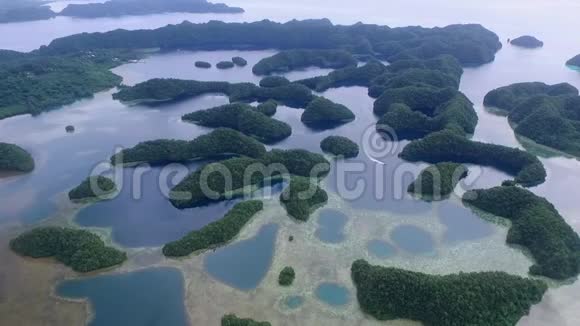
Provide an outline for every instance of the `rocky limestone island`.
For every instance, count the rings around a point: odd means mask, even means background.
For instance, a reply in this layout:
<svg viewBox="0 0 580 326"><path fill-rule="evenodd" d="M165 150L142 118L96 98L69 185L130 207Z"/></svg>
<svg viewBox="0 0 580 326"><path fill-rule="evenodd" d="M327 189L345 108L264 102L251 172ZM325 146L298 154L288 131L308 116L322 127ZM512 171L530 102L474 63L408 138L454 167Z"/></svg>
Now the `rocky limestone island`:
<svg viewBox="0 0 580 326"><path fill-rule="evenodd" d="M526 35L518 37L512 40L511 40L510 44L516 46L527 48L536 48L543 47L544 43L536 38L532 36Z"/></svg>

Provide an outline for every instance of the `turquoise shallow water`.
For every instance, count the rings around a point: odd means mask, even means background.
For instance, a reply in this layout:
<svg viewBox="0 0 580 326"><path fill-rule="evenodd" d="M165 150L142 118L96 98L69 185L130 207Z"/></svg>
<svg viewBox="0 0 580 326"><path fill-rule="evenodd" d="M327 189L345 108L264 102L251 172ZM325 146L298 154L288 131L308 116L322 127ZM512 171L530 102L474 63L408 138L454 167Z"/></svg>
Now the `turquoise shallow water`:
<svg viewBox="0 0 580 326"><path fill-rule="evenodd" d="M315 292L318 299L327 304L336 307L345 305L349 303L351 299L350 292L346 288L341 285L334 283L322 283L316 288Z"/></svg>
<svg viewBox="0 0 580 326"><path fill-rule="evenodd" d="M89 326L112 326L116 325L135 326L165 326L170 325L181 326L189 325L188 319L184 305L184 284L181 272L174 268L152 268L125 274L100 276L68 281L59 284L56 289L57 295L65 298L77 300L88 299L92 308L96 313L94 318L89 322Z"/></svg>
<svg viewBox="0 0 580 326"><path fill-rule="evenodd" d="M347 222L348 218L345 214L339 211L331 209L325 209L320 211L320 214L318 218L318 227L315 233L316 237L323 242L330 243L338 243L343 242L345 238L344 229Z"/></svg>
<svg viewBox="0 0 580 326"><path fill-rule="evenodd" d="M256 236L250 239L241 241L218 249L214 252L207 255L204 260L204 268L211 276L217 280L235 288L246 291L254 289L259 285L265 276L269 269L274 255L274 246L279 226L275 224L269 224L262 227Z"/></svg>

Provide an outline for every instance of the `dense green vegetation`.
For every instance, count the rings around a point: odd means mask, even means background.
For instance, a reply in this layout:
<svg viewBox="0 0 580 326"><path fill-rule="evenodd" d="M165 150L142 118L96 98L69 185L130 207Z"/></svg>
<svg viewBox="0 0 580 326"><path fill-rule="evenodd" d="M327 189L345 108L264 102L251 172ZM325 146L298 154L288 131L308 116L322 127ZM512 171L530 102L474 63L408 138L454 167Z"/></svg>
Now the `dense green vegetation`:
<svg viewBox="0 0 580 326"><path fill-rule="evenodd" d="M192 157L188 141L183 140L163 139L147 141L138 144L132 148L124 149L111 157L111 161L112 165L130 164L147 163L157 165L174 162L184 162L190 160Z"/></svg>
<svg viewBox="0 0 580 326"><path fill-rule="evenodd" d="M290 181L290 183L280 196L280 200L289 215L298 220L307 221L312 213L318 208L324 205L328 200L327 192L320 188L316 180L303 177L293 176Z"/></svg>
<svg viewBox="0 0 580 326"><path fill-rule="evenodd" d="M93 200L95 199L100 200L105 198L112 193L116 191L116 186L113 180L109 178L100 175L98 176L93 176L89 177L83 181L80 185L70 191L68 195L70 200L76 201L89 200Z"/></svg>
<svg viewBox="0 0 580 326"><path fill-rule="evenodd" d="M312 128L321 129L327 129L336 127L354 120L355 116L353 112L345 106L341 104L335 103L323 97L318 97L307 105L301 117L301 121L306 125Z"/></svg>
<svg viewBox="0 0 580 326"><path fill-rule="evenodd" d="M358 156L359 152L359 147L356 143L349 139L345 137L339 136L329 136L322 140L320 146L323 151L327 153L330 153L338 157L351 158Z"/></svg>
<svg viewBox="0 0 580 326"><path fill-rule="evenodd" d="M529 249L536 262L530 269L531 274L544 276L560 280L576 277L580 272L580 237L566 222L551 203L527 190L517 187L510 186L481 190L475 190L467 193L463 196L463 201L489 213L509 219L512 223L507 238L507 243L519 245Z"/></svg>
<svg viewBox="0 0 580 326"><path fill-rule="evenodd" d="M72 125L68 125L65 127L65 131L68 133L74 133L75 131L75 127Z"/></svg>
<svg viewBox="0 0 580 326"><path fill-rule="evenodd" d="M378 99L374 102L374 113L379 116L381 116L387 113L392 104L401 103L406 105L414 111L418 111L429 116L433 116L436 108L453 98L456 95L457 91L452 88L446 88L440 89L428 86L406 86L404 87L386 89Z"/></svg>
<svg viewBox="0 0 580 326"><path fill-rule="evenodd" d="M237 56L232 58L232 62L237 66L242 67L246 66L249 63L244 58Z"/></svg>
<svg viewBox="0 0 580 326"><path fill-rule="evenodd" d="M524 82L522 83L517 83L495 89L486 94L484 98L484 105L497 108L507 112L511 112L514 109L531 98L544 95L547 96L577 96L579 93L575 87L567 83L562 83L553 85L549 85L541 82Z"/></svg>
<svg viewBox="0 0 580 326"><path fill-rule="evenodd" d="M276 101L272 100L268 100L268 101L258 104L256 108L257 111L269 117L271 117L275 115L277 111L277 108L278 104Z"/></svg>
<svg viewBox="0 0 580 326"><path fill-rule="evenodd" d="M214 21L202 24L183 23L150 30L119 30L103 33L85 33L54 40L50 44L30 53L2 52L0 56L0 118L27 113L37 113L62 106L118 85L122 80L108 70L142 54L141 49L158 49L165 51L180 49L195 50L268 49L292 50L297 49L331 51L345 51L352 54L363 55L373 54L392 62L435 58L442 55L452 55L462 64L480 64L492 61L501 45L496 35L479 25L456 25L430 29L417 27L395 28L372 25L335 26L327 20L309 20L305 21L293 21L283 24L267 21L248 23L226 23ZM314 98L306 86L295 83L268 89L245 83L237 84L214 82L154 81L137 87L125 87L114 97L121 100L152 103L178 100L208 93L223 93L229 95L232 102L239 101L253 102L274 99L282 104L294 107L304 107Z"/></svg>
<svg viewBox="0 0 580 326"><path fill-rule="evenodd" d="M291 127L287 124L278 120L269 117L249 105L240 103L235 103L198 111L187 114L182 117L183 120L207 127L225 127L237 130L247 135L255 138L265 143L274 143L282 140L290 136L292 132Z"/></svg>
<svg viewBox="0 0 580 326"><path fill-rule="evenodd" d="M446 325L511 326L516 324L523 316L528 314L531 306L540 302L547 289L546 284L540 281L528 279L499 272L462 273L447 275L431 275L389 267L372 266L362 259L354 262L351 268L352 279L357 289L357 298L362 310L368 314L380 320L405 319L419 321L426 325Z"/></svg>
<svg viewBox="0 0 580 326"><path fill-rule="evenodd" d="M216 64L216 68L221 69L230 69L234 67L236 65L233 62L229 61L221 61Z"/></svg>
<svg viewBox="0 0 580 326"><path fill-rule="evenodd" d="M428 167L422 171L414 182L409 185L408 192L423 197L435 200L439 200L451 194L461 179L467 177L468 173L468 169L463 165L457 163L443 162Z"/></svg>
<svg viewBox="0 0 580 326"><path fill-rule="evenodd" d="M528 138L540 144L566 152L573 155L580 156L580 113L580 97L576 88L566 83L552 85L537 82L533 83L520 83L496 89L487 94L484 103L489 106L496 107L508 113L508 119L517 134Z"/></svg>
<svg viewBox="0 0 580 326"><path fill-rule="evenodd" d="M254 200L252 201L247 201L237 204L221 219L215 222L209 224L199 230L193 231L180 239L166 244L163 248L163 254L168 257L182 257L198 251L217 247L225 244L237 236L241 230L250 220L254 216L263 209L263 202Z"/></svg>
<svg viewBox="0 0 580 326"><path fill-rule="evenodd" d="M259 75L268 75L274 73L282 73L309 67L330 68L336 69L351 66L356 66L356 61L352 55L348 52L343 50L319 50L297 49L295 50L288 50L282 51L270 57L260 60L252 69L254 74Z"/></svg>
<svg viewBox="0 0 580 326"><path fill-rule="evenodd" d="M175 207L180 209L193 207L197 207L224 200L248 195L257 187L261 187L265 185L269 182L274 183L281 181L284 176L280 171L272 170L261 161L250 158L242 157L229 159L206 165L190 174L172 189L170 195L170 200Z"/></svg>
<svg viewBox="0 0 580 326"><path fill-rule="evenodd" d="M263 87L267 87L267 88L283 86L290 84L290 82L287 78L280 76L267 76L260 80L259 86Z"/></svg>
<svg viewBox="0 0 580 326"><path fill-rule="evenodd" d="M145 15L167 13L177 12L198 13L241 13L245 10L235 7L230 7L221 3L215 4L202 0L110 0L103 3L70 4L61 11L58 15L84 18L115 17L127 15Z"/></svg>
<svg viewBox="0 0 580 326"><path fill-rule="evenodd" d="M280 272L278 280L279 285L284 286L290 286L294 282L295 276L295 272L293 268L288 266L287 266Z"/></svg>
<svg viewBox="0 0 580 326"><path fill-rule="evenodd" d="M208 69L212 67L211 63L203 61L196 61L195 63L195 67L199 68Z"/></svg>
<svg viewBox="0 0 580 326"><path fill-rule="evenodd" d="M116 86L121 82L121 78L108 70L113 67L122 63L124 59L116 58L110 53L100 55L96 53L91 55L80 54L72 56L52 57L47 57L29 54L17 54L10 59L0 61L0 119L22 114L38 114L44 111L70 104L79 99L93 96L93 94Z"/></svg>
<svg viewBox="0 0 580 326"><path fill-rule="evenodd" d="M478 118L471 102L462 93L458 93L452 99L442 104L434 110L434 117L430 117L419 111L415 111L404 104L396 103L391 105L388 110L379 120L377 124L378 131L387 126L396 133L398 139L418 139L440 130L448 129L465 135L473 133L478 122Z"/></svg>
<svg viewBox="0 0 580 326"><path fill-rule="evenodd" d="M375 79L383 74L386 70L386 66L379 61L373 60L362 66L358 67L349 67L332 71L327 76L321 76L300 80L296 82L304 85L318 92L322 92L328 89L333 88L351 86L355 86L370 87Z"/></svg>
<svg viewBox="0 0 580 326"><path fill-rule="evenodd" d="M533 155L518 149L506 147L499 145L471 141L450 130L446 130L430 134L429 136L412 142L404 148L400 155L401 158L410 161L422 161L434 164L442 162L469 163L493 167L515 176L515 180L517 183L527 187L535 186L544 182L546 177L546 172L541 162Z"/></svg>
<svg viewBox="0 0 580 326"><path fill-rule="evenodd" d="M255 101L264 102L270 100L275 100L280 103L288 106L302 108L312 101L314 97L311 92L306 86L294 83L277 87L269 88L260 87L251 83L208 82L186 80L170 79L152 79L136 85L132 87L125 87L117 93L113 95L115 99L136 104L155 105L160 103L180 101L206 94L215 93L219 93L228 95L231 102L246 102L250 103Z"/></svg>
<svg viewBox="0 0 580 326"><path fill-rule="evenodd" d="M512 40L511 40L510 44L521 47L528 48L536 48L541 47L545 44L543 42L532 36L526 35L518 37Z"/></svg>
<svg viewBox="0 0 580 326"><path fill-rule="evenodd" d="M577 67L580 67L580 54L570 59L566 62L566 65Z"/></svg>
<svg viewBox="0 0 580 326"><path fill-rule="evenodd" d="M87 231L56 227L41 227L22 234L10 241L10 248L19 255L35 258L44 258L53 257L58 261L70 267L75 271L84 273L119 265L127 259L126 254L112 247L107 247L103 241L96 235Z"/></svg>
<svg viewBox="0 0 580 326"><path fill-rule="evenodd" d="M178 208L185 208L202 206L214 202L230 198L248 195L247 191L251 191L256 187L262 187L269 182L273 183L278 182L290 175L317 178L322 178L330 172L330 164L322 155L299 149L293 150L278 150L274 149L258 159L244 157L229 159L206 165L190 174L171 190L170 199L173 205Z"/></svg>
<svg viewBox="0 0 580 326"><path fill-rule="evenodd" d="M16 145L12 144L4 143L0 142L0 172L29 172L33 170L35 166L35 163L32 157L27 151Z"/></svg>
<svg viewBox="0 0 580 326"><path fill-rule="evenodd" d="M301 149L295 149L285 150L273 149L264 156L263 160L266 165L282 165L289 174L306 177L317 178L325 177L330 171L330 164L322 155Z"/></svg>
<svg viewBox="0 0 580 326"><path fill-rule="evenodd" d="M260 158L265 155L266 151L264 145L252 138L232 129L224 128L218 128L208 134L197 137L188 144L193 158L197 159L206 158L211 158L220 157L226 155L234 155L245 156L253 158Z"/></svg>
<svg viewBox="0 0 580 326"><path fill-rule="evenodd" d="M268 322L261 322L255 321L251 319L238 318L236 315L230 314L224 316L221 321L221 326L270 326L272 325Z"/></svg>
<svg viewBox="0 0 580 326"><path fill-rule="evenodd" d="M235 155L259 158L263 156L266 152L264 145L252 138L244 135L237 131L226 128L219 128L207 134L200 136L191 141L177 140L167 140L163 139L150 141L141 142L133 148L125 149L111 157L111 162L113 165L120 164L128 164L147 163L155 165L164 164L175 162L183 162L198 159L205 159L219 157L227 155Z"/></svg>
<svg viewBox="0 0 580 326"><path fill-rule="evenodd" d="M318 20L292 21L283 24L265 20L251 23L227 23L216 21L200 24L184 23L151 30L117 30L105 33L92 33L75 35L55 40L46 47L41 49L41 53L57 54L99 49L139 49L160 48L164 50L184 49L189 50L276 49L284 50L295 49L342 49L355 54L375 54L390 62L409 59L429 59L445 54L454 56L462 65L478 65L492 61L501 44L497 36L480 25L452 25L441 28L404 27L392 28L385 26L358 24L347 26L333 25L328 19Z"/></svg>

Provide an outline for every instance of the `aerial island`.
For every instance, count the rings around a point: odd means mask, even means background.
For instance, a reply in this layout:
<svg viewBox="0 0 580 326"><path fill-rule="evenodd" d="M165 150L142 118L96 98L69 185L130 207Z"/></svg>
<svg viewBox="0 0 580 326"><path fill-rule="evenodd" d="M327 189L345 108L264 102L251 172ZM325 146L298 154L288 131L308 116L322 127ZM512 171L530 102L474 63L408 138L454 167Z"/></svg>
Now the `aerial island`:
<svg viewBox="0 0 580 326"><path fill-rule="evenodd" d="M0 4L0 23L22 22L27 21L47 20L55 17L57 14L51 10L49 6L39 1L29 0L21 0L19 1L5 1Z"/></svg>
<svg viewBox="0 0 580 326"><path fill-rule="evenodd" d="M211 63L204 61L197 61L194 63L195 67L204 69L208 69L212 67Z"/></svg>
<svg viewBox="0 0 580 326"><path fill-rule="evenodd" d="M287 266L280 272L278 280L279 285L284 286L290 286L294 282L295 276L295 271L292 267L288 266Z"/></svg>
<svg viewBox="0 0 580 326"><path fill-rule="evenodd" d="M270 57L260 60L252 69L253 73L257 75L269 75L275 73L282 73L311 67L326 68L344 68L350 66L356 66L357 61L354 58L351 53L344 50L316 50L304 49L302 50L288 50L282 51Z"/></svg>
<svg viewBox="0 0 580 326"><path fill-rule="evenodd" d="M236 237L244 226L260 211L264 208L262 201L253 200L243 202L236 205L221 219L215 222L209 224L199 230L193 231L180 239L166 244L163 248L163 254L168 257L178 257L187 256L192 253L224 245Z"/></svg>
<svg viewBox="0 0 580 326"><path fill-rule="evenodd" d="M107 247L100 237L88 231L57 227L40 227L24 233L10 241L10 248L19 255L35 258L48 258L53 257L58 261L78 272L84 273L111 267L118 265L124 262L127 258L125 253L111 247Z"/></svg>
<svg viewBox="0 0 580 326"><path fill-rule="evenodd" d="M547 286L544 282L498 272L461 273L448 275L432 275L389 267L374 266L363 260L353 262L351 269L352 279L357 289L357 296L361 309L366 313L380 320L407 319L421 322L427 325L514 325L524 316L528 314L532 305L539 303L547 290Z"/></svg>
<svg viewBox="0 0 580 326"><path fill-rule="evenodd" d="M297 176L293 176L290 181L290 183L280 196L280 200L287 212L289 216L301 221L307 221L312 213L317 209L324 205L328 200L328 194L318 185L316 180L314 179Z"/></svg>
<svg viewBox="0 0 580 326"><path fill-rule="evenodd" d="M34 170L35 164L34 160L28 152L22 148L14 144L4 143L0 142L0 172L8 172L25 173L30 172Z"/></svg>
<svg viewBox="0 0 580 326"><path fill-rule="evenodd" d="M298 176L306 178L320 178L325 176L329 173L330 167L329 162L321 155L298 149L296 150L272 150L259 159L240 157L228 159L209 164L194 172L189 175L173 188L170 194L170 199L173 205L179 209L203 206L213 202L221 201L225 199L244 196L256 188L260 188L273 183L277 183L292 176ZM229 177L229 183L225 182L225 172ZM248 171L252 172L249 176Z"/></svg>
<svg viewBox="0 0 580 326"><path fill-rule="evenodd" d="M109 69L143 56L142 49L160 49L166 51L181 49L190 50L268 49L293 50L343 50L352 54L367 55L372 54L390 62L412 59L428 59L443 55L452 55L462 64L476 65L492 61L501 45L496 35L479 25L454 25L435 29L411 27L391 28L386 26L366 25L338 26L326 20L292 21L284 24L267 21L248 23L226 23L214 21L202 24L183 23L150 30L127 31L119 30L103 33L88 33L74 35L54 40L50 44L30 53L23 53L0 50L0 119L21 114L35 114L60 107L98 92L118 86L122 78L113 74ZM266 101L275 97L281 104L303 108L313 99L313 95L298 87L298 83L268 90L252 84L237 84L231 91L229 83L213 82L214 88L204 91L198 89L211 84L154 80L132 88L123 88L116 98L126 101L149 102L180 100L210 92L225 93L233 101ZM409 42L400 40L401 33L405 33ZM344 67L355 75L359 69ZM367 68L383 68L370 62ZM32 101L29 94L35 94Z"/></svg>
<svg viewBox="0 0 580 326"><path fill-rule="evenodd" d="M182 117L183 121L194 123L201 126L210 127L225 127L237 130L246 135L268 144L278 142L290 136L292 132L291 127L286 123L272 118L249 105L240 103L235 103L198 111L187 114Z"/></svg>
<svg viewBox="0 0 580 326"><path fill-rule="evenodd" d="M345 124L354 120L355 116L353 112L345 106L341 104L335 103L323 97L317 97L307 105L301 117L301 121L306 125L312 128L319 129L330 129Z"/></svg>
<svg viewBox="0 0 580 326"><path fill-rule="evenodd" d="M452 131L447 130L434 133L426 137L413 141L405 147L399 156L408 161L414 162L421 161L433 164L444 162L449 162L475 164L486 166L490 166L515 176L515 182L526 187L532 187L540 184L544 182L546 178L546 172L544 167L540 160L535 156L527 152L514 148L506 147L499 145L483 143L470 140Z"/></svg>
<svg viewBox="0 0 580 326"><path fill-rule="evenodd" d="M80 185L71 190L68 195L70 200L75 201L98 200L106 199L110 195L116 191L117 189L115 182L109 178L99 175L89 177L83 181Z"/></svg>
<svg viewBox="0 0 580 326"><path fill-rule="evenodd" d="M525 35L514 39L510 41L510 44L513 45L526 48L530 48L531 49L536 48L543 47L544 43L533 36Z"/></svg>
<svg viewBox="0 0 580 326"><path fill-rule="evenodd" d="M422 171L414 182L409 185L408 192L422 197L437 200L442 199L451 194L459 182L468 175L468 168L461 164L457 163L441 162L428 167Z"/></svg>
<svg viewBox="0 0 580 326"><path fill-rule="evenodd" d="M580 273L580 237L566 222L551 203L527 190L512 186L505 186L482 190L474 190L464 194L463 201L472 206L492 214L508 219L512 222L507 238L507 243L523 246L530 251L536 262L530 269L530 274L539 275L559 280L563 280L575 277Z"/></svg>
<svg viewBox="0 0 580 326"><path fill-rule="evenodd" d="M518 83L492 90L484 97L484 104L489 107L493 107L507 114L510 124L517 135L525 137L537 143L566 153L575 156L580 156L580 117L577 113L580 109L580 100L579 91L572 85L565 83L550 85L538 82L531 82L527 83Z"/></svg>
<svg viewBox="0 0 580 326"><path fill-rule="evenodd" d="M570 59L566 62L566 65L576 68L580 68L580 54L579 54Z"/></svg>
<svg viewBox="0 0 580 326"><path fill-rule="evenodd" d="M222 3L213 4L205 0L111 0L101 3L70 4L57 15L83 18L116 17L128 15L144 15L168 13L178 12L187 13L241 13L245 11L241 8L235 7L230 7Z"/></svg>
<svg viewBox="0 0 580 326"><path fill-rule="evenodd" d="M332 154L337 157L350 158L357 157L359 153L359 146L354 142L348 138L341 136L329 136L322 140L320 146L323 152Z"/></svg>

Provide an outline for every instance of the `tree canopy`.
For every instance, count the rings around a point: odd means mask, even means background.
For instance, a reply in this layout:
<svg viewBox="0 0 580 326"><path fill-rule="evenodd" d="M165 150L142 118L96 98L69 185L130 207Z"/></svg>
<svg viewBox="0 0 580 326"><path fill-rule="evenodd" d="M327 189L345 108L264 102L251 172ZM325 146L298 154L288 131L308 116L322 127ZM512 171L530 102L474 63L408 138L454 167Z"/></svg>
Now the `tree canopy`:
<svg viewBox="0 0 580 326"><path fill-rule="evenodd" d="M341 136L329 136L321 141L320 147L324 152L333 154L334 156L348 158L352 158L358 156L359 152L359 147L356 143L349 139L345 137Z"/></svg>
<svg viewBox="0 0 580 326"><path fill-rule="evenodd" d="M13 144L5 143L0 142L0 171L2 172L6 171L11 172L30 172L34 170L35 164L34 160L30 154L25 150L18 146Z"/></svg>
<svg viewBox="0 0 580 326"><path fill-rule="evenodd" d="M189 233L181 239L168 243L163 248L163 254L168 257L179 257L186 256L192 253L212 248L223 245L235 238L241 230L257 213L263 209L263 203L260 201L253 200L242 202L237 204L221 219L215 222L211 223L200 229Z"/></svg>
<svg viewBox="0 0 580 326"><path fill-rule="evenodd" d="M405 319L419 321L427 325L474 325L485 326L489 325L508 326L515 325L523 316L528 314L532 305L539 303L547 289L547 285L541 281L528 279L499 272L484 272L443 275L431 275L389 267L372 266L362 259L354 262L351 268L352 279L357 289L357 296L361 309L368 314L380 320Z"/></svg>
<svg viewBox="0 0 580 326"><path fill-rule="evenodd" d="M317 180L303 177L293 176L290 181L290 183L280 196L280 200L289 215L298 220L307 221L312 213L318 208L324 205L328 200L328 194L318 185Z"/></svg>
<svg viewBox="0 0 580 326"><path fill-rule="evenodd" d="M91 176L86 179L78 186L70 191L68 195L70 200L76 201L91 200L100 200L104 199L109 195L115 192L117 189L114 181L107 177L99 175L100 176Z"/></svg>
<svg viewBox="0 0 580 326"><path fill-rule="evenodd" d="M96 235L84 230L77 230L68 228L54 227L40 227L24 233L10 241L10 248L19 255L35 258L46 258L53 257L58 261L70 267L75 271L85 273L114 266L123 263L127 258L125 253L111 247L107 247L103 241Z"/></svg>
<svg viewBox="0 0 580 326"><path fill-rule="evenodd" d="M350 53L344 50L331 50L295 49L282 51L270 57L260 60L252 69L254 74L259 75L269 75L273 73L283 73L298 69L310 67L329 68L342 68L350 66L356 66L356 61Z"/></svg>
<svg viewBox="0 0 580 326"><path fill-rule="evenodd" d="M451 194L461 179L467 177L468 173L468 169L463 165L457 163L443 162L430 166L422 171L414 182L409 185L408 192L412 193L427 199L438 200L442 199Z"/></svg>
<svg viewBox="0 0 580 326"><path fill-rule="evenodd" d="M318 97L307 105L301 117L301 121L306 125L312 128L319 129L328 129L336 127L354 120L355 116L353 112L345 106L341 104L335 103L323 97Z"/></svg>
<svg viewBox="0 0 580 326"><path fill-rule="evenodd" d="M486 212L509 219L512 223L507 238L507 242L525 247L530 251L536 262L530 269L531 274L544 276L560 280L576 277L580 272L580 237L566 222L551 203L527 190L512 186L505 186L483 190L475 190L464 194L463 201Z"/></svg>

